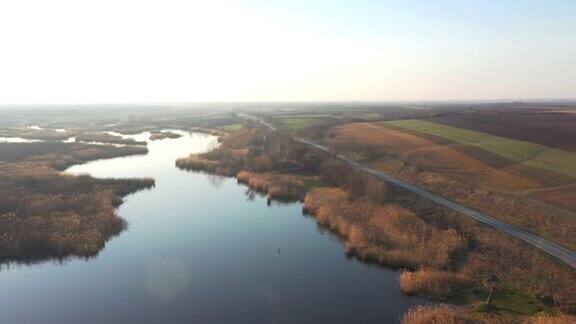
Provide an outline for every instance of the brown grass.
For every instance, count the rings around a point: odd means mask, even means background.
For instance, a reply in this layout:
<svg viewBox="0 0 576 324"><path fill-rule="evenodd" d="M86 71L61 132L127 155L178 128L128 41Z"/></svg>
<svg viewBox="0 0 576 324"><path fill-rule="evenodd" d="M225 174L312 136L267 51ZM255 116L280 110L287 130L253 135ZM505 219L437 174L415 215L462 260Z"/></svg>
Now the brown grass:
<svg viewBox="0 0 576 324"><path fill-rule="evenodd" d="M462 216L454 212L449 212L429 202L419 199L407 199L407 203L428 223L443 228L453 228L468 240L468 251L457 256L457 267L451 270L468 278L472 278L482 290L482 278L490 274L494 274L499 278L502 285L512 288L526 294L547 299L551 298L551 289L554 285L556 297L561 309L570 312L576 312L576 273L568 266L558 261L528 244L488 227L480 226L473 220ZM551 283L550 275L555 279Z"/></svg>
<svg viewBox="0 0 576 324"><path fill-rule="evenodd" d="M219 166L220 166L219 162L214 160L210 160L199 155L192 155L186 158L181 158L176 161L176 166L182 169L204 171L221 174L227 174L230 173L225 171L219 172Z"/></svg>
<svg viewBox="0 0 576 324"><path fill-rule="evenodd" d="M558 263L550 257L528 245L493 229L481 226L475 221L444 209L420 198L402 191L394 191L396 203L384 201L384 205L374 204L360 198L352 198L350 182L347 176L354 177L350 171L336 161L321 165L332 170L322 173L325 182L342 188L317 188L306 194L305 209L314 214L319 222L342 234L345 238L347 251L362 258L398 267L419 268L423 266L427 268L404 276L404 286L407 292L426 295L440 300L454 300L455 296L464 294L473 287L480 291L484 289L481 278L491 274L498 276L504 284L526 294L550 298L551 287L548 277L553 276L557 299L563 310L576 311L576 277L569 267Z"/></svg>
<svg viewBox="0 0 576 324"><path fill-rule="evenodd" d="M355 143L367 143L380 149L380 157L374 160L375 167L404 179L421 185L434 191L513 224L549 238L568 247L576 249L576 238L573 234L576 230L576 222L569 212L559 212L558 207L570 207L571 205L565 202L561 204L554 199L541 199L546 203L556 203L556 206L550 206L527 199L523 194L514 194L507 191L530 190L541 188L542 184L517 174L519 169L509 173L510 167L495 169L447 145L440 145L416 135L371 123L353 123L339 127L331 143L343 151L362 156L361 147ZM368 154L374 154L372 149Z"/></svg>
<svg viewBox="0 0 576 324"><path fill-rule="evenodd" d="M123 156L138 155L147 154L148 148L141 146L133 146L119 147L70 143L52 142L44 143L0 143L0 161L8 162L37 162L43 165L47 165L58 170L63 170L72 165L100 159L105 159Z"/></svg>
<svg viewBox="0 0 576 324"><path fill-rule="evenodd" d="M496 316L484 313L475 312L469 307L455 307L451 305L446 305L443 304L434 306L417 306L409 310L402 318L402 324L472 324L495 323L507 324L512 323L535 324L567 324L576 322L576 317L568 315L542 315L533 317L504 315Z"/></svg>
<svg viewBox="0 0 576 324"><path fill-rule="evenodd" d="M155 184L153 179L117 179L100 180L85 176L74 176L61 174L54 167L63 167L79 161L120 155L121 152L133 152L110 147L95 147L72 144L64 147L47 143L38 143L43 148L36 151L27 143L18 145L0 145L0 158L6 158L11 162L0 162L0 263L20 262L33 263L55 258L61 259L73 256L88 257L96 255L110 238L120 233L125 227L125 221L116 216L115 207L122 203L122 197L138 190L151 187Z"/></svg>
<svg viewBox="0 0 576 324"><path fill-rule="evenodd" d="M412 212L398 205L390 204L384 206L374 205L365 201L350 201L347 194L339 189L315 188L307 194L304 203L305 209L316 216L318 222L331 228L346 237L346 251L365 259L376 261L388 265L400 267L416 268L423 265L437 267L449 267L452 255L465 246L465 240L453 230L444 230L436 228L425 223Z"/></svg>
<svg viewBox="0 0 576 324"><path fill-rule="evenodd" d="M471 316L466 311L449 305L441 305L437 306L419 306L411 309L403 316L402 321L403 324L462 324L485 323L487 322Z"/></svg>
<svg viewBox="0 0 576 324"><path fill-rule="evenodd" d="M473 208L499 218L505 221L551 239L570 248L576 249L576 238L573 234L576 230L576 222L574 216L566 211L562 211L553 206L547 206L525 197L478 187L448 178L439 173L422 171L415 167L406 164L400 161L388 161L375 164L377 168L414 183L419 184L431 190L453 199Z"/></svg>
<svg viewBox="0 0 576 324"><path fill-rule="evenodd" d="M564 187L554 188L532 194L531 196L536 199L542 201L559 206L576 212L576 184L572 184L574 185Z"/></svg>
<svg viewBox="0 0 576 324"><path fill-rule="evenodd" d="M422 294L436 299L449 300L454 299L459 297L464 302L464 297L467 293L467 289L473 284L470 278L462 274L453 272L440 270L429 268L421 268L416 271L405 271L401 273L400 280L400 286L403 291L408 294Z"/></svg>
<svg viewBox="0 0 576 324"><path fill-rule="evenodd" d="M247 171L240 171L237 175L238 182L246 184L255 190L267 193L270 199L303 200L307 190L305 182L297 176L282 174L258 173Z"/></svg>
<svg viewBox="0 0 576 324"><path fill-rule="evenodd" d="M534 318L526 320L525 323L530 324L561 324L576 323L576 316L565 315L562 315L558 316L538 316Z"/></svg>

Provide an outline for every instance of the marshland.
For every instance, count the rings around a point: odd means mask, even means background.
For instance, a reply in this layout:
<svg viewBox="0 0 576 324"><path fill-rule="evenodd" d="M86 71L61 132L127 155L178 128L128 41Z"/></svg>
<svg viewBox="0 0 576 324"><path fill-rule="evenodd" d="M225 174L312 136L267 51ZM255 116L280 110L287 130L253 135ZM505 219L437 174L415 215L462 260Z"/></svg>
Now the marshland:
<svg viewBox="0 0 576 324"><path fill-rule="evenodd" d="M418 323L441 319L459 322L541 322L570 320L575 308L576 275L572 269L521 241L448 210L354 168L330 154L305 146L293 140L296 136L314 139L365 162L385 168L392 164L406 175L420 179L435 170L428 185L448 172L427 164L434 151L408 154L387 143L377 127L387 127L389 120L445 117L455 113L447 109L409 110L392 107L326 109L321 113L304 110L287 117L280 111L236 107L236 111L209 113L188 109L157 116L153 112L113 116L104 121L76 117L65 124L52 118L33 122L39 126L32 129L25 117L3 130L7 136L22 136L39 141L0 144L0 208L2 276L6 293L0 300L7 308L0 316L1 321L75 322L89 318L114 322L155 322L167 318L175 320L262 322L304 322L345 321ZM236 112L248 110L278 127L278 133L255 121L244 118ZM447 189L455 191L475 176L472 167ZM409 143L435 148L448 143L424 137L421 141L411 138ZM395 128L383 130L401 140L416 133ZM57 127L81 140L67 141L51 135ZM376 123L369 139L361 131L365 124ZM40 286L51 297L30 299ZM441 149L463 155L464 149L451 146ZM25 312L31 306L44 312ZM307 119L306 123L294 122L299 118Z"/></svg>
<svg viewBox="0 0 576 324"><path fill-rule="evenodd" d="M283 178L280 191L300 183L303 187L272 201L231 177L224 177L198 171L185 171L175 166L176 160L194 154L216 154L229 137L219 144L217 136L168 127L179 138L150 139L152 132L146 130L133 134L121 133L118 125L117 130L121 138L145 141L146 145L113 146L58 142L22 143L16 148L10 143L0 144L3 160L3 174L11 181L2 183L2 239L10 239L10 245L2 244L3 311L0 320L4 322L74 322L92 320L115 322L157 322L164 318L210 322L236 321L245 322L295 321L302 322L361 320L365 322L396 321L413 306L433 304L429 299L403 294L398 279L400 274L395 270L364 262L344 253L342 239L303 213L301 200L305 190L322 185L315 175L277 175ZM361 314L350 312L355 307ZM270 192L274 188L258 188Z"/></svg>

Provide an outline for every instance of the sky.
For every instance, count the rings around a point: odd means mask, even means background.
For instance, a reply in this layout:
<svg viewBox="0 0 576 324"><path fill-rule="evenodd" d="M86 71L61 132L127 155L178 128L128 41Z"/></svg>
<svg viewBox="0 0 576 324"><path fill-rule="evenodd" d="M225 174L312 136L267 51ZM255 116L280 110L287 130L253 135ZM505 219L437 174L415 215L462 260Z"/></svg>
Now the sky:
<svg viewBox="0 0 576 324"><path fill-rule="evenodd" d="M0 104L149 103L166 103L246 101L311 101L474 100L548 98L576 98L576 0L525 1L511 0L360 1L340 0L321 1L305 0L188 1L178 0L17 0L0 0Z"/></svg>

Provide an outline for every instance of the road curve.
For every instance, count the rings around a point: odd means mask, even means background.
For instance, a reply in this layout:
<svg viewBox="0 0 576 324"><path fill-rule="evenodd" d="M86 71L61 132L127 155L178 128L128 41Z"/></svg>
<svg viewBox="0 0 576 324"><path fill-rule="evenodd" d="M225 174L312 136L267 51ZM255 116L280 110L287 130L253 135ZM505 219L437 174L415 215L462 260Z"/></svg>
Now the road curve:
<svg viewBox="0 0 576 324"><path fill-rule="evenodd" d="M372 168L366 165L360 163L342 154L333 152L329 148L302 138L292 138L297 142L310 146L323 151L335 154L334 156L360 170L364 171L384 180L389 182L446 207L506 233L522 240L555 257L568 265L576 270L576 252L561 246L537 235L465 206L452 200L446 198L417 185L404 181L384 172ZM256 117L245 114L238 114L238 116L250 119L259 122L274 132L277 132L277 128L263 120Z"/></svg>

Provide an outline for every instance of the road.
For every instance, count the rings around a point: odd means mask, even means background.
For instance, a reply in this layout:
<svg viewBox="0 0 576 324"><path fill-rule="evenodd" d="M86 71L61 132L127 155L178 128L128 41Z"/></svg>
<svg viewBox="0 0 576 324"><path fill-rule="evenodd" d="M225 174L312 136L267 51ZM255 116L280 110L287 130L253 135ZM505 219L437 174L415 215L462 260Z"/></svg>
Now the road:
<svg viewBox="0 0 576 324"><path fill-rule="evenodd" d="M293 138L295 141L335 155L339 159L347 163L360 170L364 171L416 194L476 220L522 240L532 245L565 263L576 270L576 252L552 242L537 235L465 206L459 203L432 192L422 187L397 178L387 173L372 168L366 165L360 163L342 154L333 152L329 148L302 138ZM259 122L274 132L277 132L277 128L267 122L256 117L245 114L238 114L238 116L250 119Z"/></svg>

